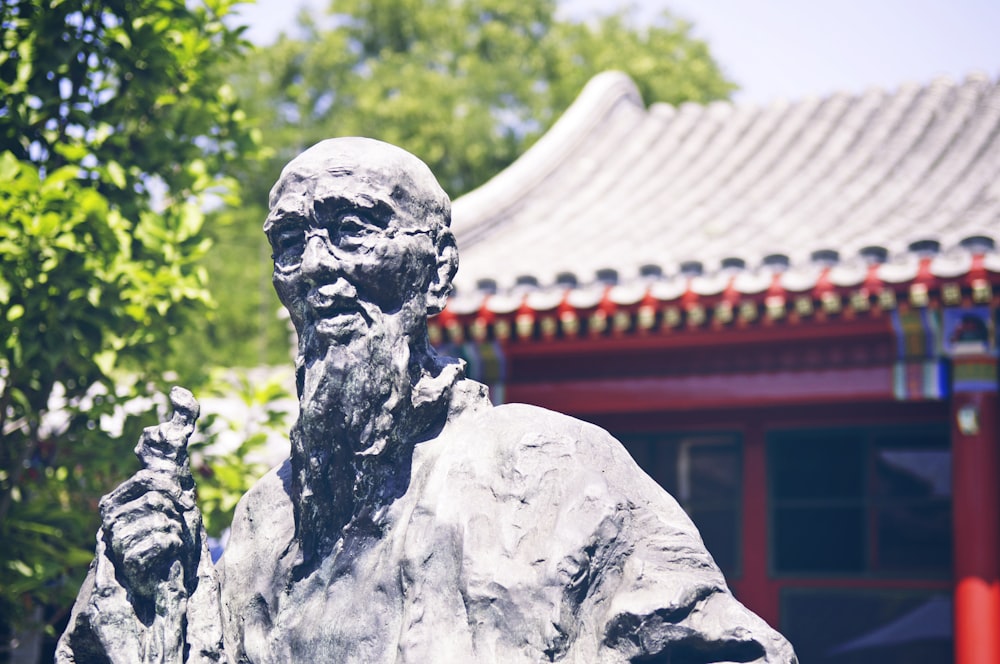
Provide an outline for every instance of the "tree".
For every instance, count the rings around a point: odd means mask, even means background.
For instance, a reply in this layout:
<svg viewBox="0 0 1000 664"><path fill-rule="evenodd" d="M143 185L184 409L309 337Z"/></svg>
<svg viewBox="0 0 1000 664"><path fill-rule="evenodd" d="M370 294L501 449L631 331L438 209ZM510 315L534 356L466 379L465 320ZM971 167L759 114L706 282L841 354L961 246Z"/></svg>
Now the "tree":
<svg viewBox="0 0 1000 664"><path fill-rule="evenodd" d="M383 139L409 150L427 162L452 197L465 193L506 167L552 125L592 76L606 69L624 70L635 80L647 102L704 102L727 97L735 87L721 73L704 43L690 36L690 26L666 13L650 25L636 25L625 10L582 22L558 19L555 0L335 0L328 21L307 14L300 16L301 37L284 37L235 65L230 80L249 105L247 111L260 128L271 158L249 164L237 174L256 206L230 225L215 227L220 235L207 266L216 282L224 284L231 296L218 313L214 334L230 340L249 333L266 340L262 348L248 341L234 346L244 351L230 358L231 362L284 361L286 331L273 315L278 305L269 292L268 269L262 260L252 269L246 259L269 254L259 229L265 213L266 194L283 164L307 146L330 136L359 135ZM246 328L251 320L259 321L256 330Z"/></svg>
<svg viewBox="0 0 1000 664"><path fill-rule="evenodd" d="M398 144L426 161L453 197L463 194L507 166L560 116L592 76L606 69L621 69L633 77L647 102L704 102L727 97L735 86L722 75L704 43L690 36L690 26L666 13L650 25L636 26L625 10L583 22L558 19L554 0L335 0L330 7L333 28L323 30L319 20L306 14L300 18L302 38L281 38L275 45L263 48L239 65L233 83L253 105L248 110L260 124L274 157L263 171L268 178L300 149L332 135L367 135Z"/></svg>
<svg viewBox="0 0 1000 664"><path fill-rule="evenodd" d="M126 411L126 402L164 383L158 372L172 338L209 304L204 271L196 262L208 247L200 232L207 202L237 203L232 180L219 176L229 164L253 151L254 141L232 91L219 77L217 64L242 52L240 33L221 22L232 0L6 0L0 7L0 92L0 256L0 433L0 631L32 636L42 624L51 629L68 608L93 554L97 499L136 468L130 451L145 417ZM21 638L20 656L40 646L37 638Z"/></svg>

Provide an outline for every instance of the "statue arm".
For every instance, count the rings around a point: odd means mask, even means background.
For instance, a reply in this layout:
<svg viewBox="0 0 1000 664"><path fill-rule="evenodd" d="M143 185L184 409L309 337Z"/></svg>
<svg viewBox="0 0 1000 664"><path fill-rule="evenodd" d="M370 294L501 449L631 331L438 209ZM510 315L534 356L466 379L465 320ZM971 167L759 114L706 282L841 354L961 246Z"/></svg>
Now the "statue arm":
<svg viewBox="0 0 1000 664"><path fill-rule="evenodd" d="M603 632L603 646L627 656L628 661L687 661L710 662L753 662L759 664L796 664L797 658L789 642L759 617L736 600L693 526L684 516L670 524L661 519L666 510L658 510L656 514L643 514L636 519L634 532L640 533L623 564Z"/></svg>
<svg viewBox="0 0 1000 664"><path fill-rule="evenodd" d="M171 420L145 430L135 450L144 468L101 500L102 526L98 533L95 559L76 601L69 624L57 647L56 661L61 663L100 661L119 662L218 662L222 657L221 620L218 583L208 550L201 514L195 503L194 483L187 458L187 442L194 429L199 407L190 392L174 387L170 396L175 410Z"/></svg>
<svg viewBox="0 0 1000 664"><path fill-rule="evenodd" d="M595 427L581 427L575 453L565 458L593 460L577 477L567 478L570 495L553 497L560 504L577 504L572 522L577 528L586 523L595 524L588 542L572 559L586 561L577 575L586 580L587 592L576 590L574 595L584 597L580 615L593 615L599 662L646 662L753 662L759 664L793 664L798 661L790 644L768 624L736 600L689 517L674 499L638 467L619 443L606 432ZM559 472L567 475L565 462Z"/></svg>

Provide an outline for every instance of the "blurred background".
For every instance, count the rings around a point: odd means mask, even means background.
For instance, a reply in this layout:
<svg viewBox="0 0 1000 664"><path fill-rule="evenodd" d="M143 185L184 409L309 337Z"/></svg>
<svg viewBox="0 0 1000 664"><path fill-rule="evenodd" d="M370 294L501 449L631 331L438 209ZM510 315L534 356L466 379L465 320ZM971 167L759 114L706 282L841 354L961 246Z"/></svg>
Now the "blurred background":
<svg viewBox="0 0 1000 664"><path fill-rule="evenodd" d="M98 498L137 469L131 451L141 429L165 414L164 390L177 382L196 391L205 412L192 453L206 525L221 549L235 502L262 472L287 453L287 429L296 411L290 370L294 341L270 284L270 250L261 231L268 191L284 162L329 135L367 135L397 144L426 160L451 196L463 263L452 304L430 327L440 349L464 357L473 376L490 385L494 402L528 400L606 426L689 512L740 599L790 638L804 662L1000 662L1000 515L996 357L1000 224L1000 5L994 2L729 0L616 2L529 0L262 0L257 3L6 0L0 7L0 179L0 432L0 662L47 662L93 553Z"/></svg>
<svg viewBox="0 0 1000 664"><path fill-rule="evenodd" d="M995 72L1000 49L991 35L1000 21L1000 7L987 0L962 0L950 3L927 1L884 0L879 2L817 0L806 4L792 0L759 0L751 3L734 0L651 0L619 3L595 0L572 0L558 3L557 14L565 18L585 21L624 9L637 24L655 22L665 10L692 24L692 35L706 41L722 71L739 86L731 97L736 102L767 103L782 98L798 98L842 91L859 92L870 86L895 87L905 82L927 82L940 75L961 78L974 71ZM249 26L246 36L256 44L272 44L282 32L294 34L298 11L321 12L327 4L322 0L291 1L263 0L237 9L241 21Z"/></svg>

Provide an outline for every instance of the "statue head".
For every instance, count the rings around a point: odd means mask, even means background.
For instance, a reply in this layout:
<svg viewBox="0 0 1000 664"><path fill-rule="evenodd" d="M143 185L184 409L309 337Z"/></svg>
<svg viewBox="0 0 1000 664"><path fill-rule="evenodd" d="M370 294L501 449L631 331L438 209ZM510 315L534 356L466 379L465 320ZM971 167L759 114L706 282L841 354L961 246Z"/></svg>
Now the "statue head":
<svg viewBox="0 0 1000 664"><path fill-rule="evenodd" d="M449 371L428 345L426 320L444 308L457 267L457 252L450 224L450 201L426 165L411 154L392 145L365 138L338 138L321 142L289 162L270 193L269 212L264 227L273 251L275 288L300 337L295 378L300 401L299 417L291 433L293 481L297 530L302 541L304 562L332 542L350 514L344 507L360 496L391 493L396 484L377 480L386 469L394 469L397 457L404 458L414 441L446 416Z"/></svg>
<svg viewBox="0 0 1000 664"><path fill-rule="evenodd" d="M442 310L446 302L458 262L454 239L450 229L450 201L426 165L416 157L397 147L372 139L351 137L325 140L302 153L285 167L270 194L269 211L264 228L273 250L274 265L273 282L280 300L288 310L301 340L309 338L323 346L345 345L393 319L406 337L426 339L426 317Z"/></svg>

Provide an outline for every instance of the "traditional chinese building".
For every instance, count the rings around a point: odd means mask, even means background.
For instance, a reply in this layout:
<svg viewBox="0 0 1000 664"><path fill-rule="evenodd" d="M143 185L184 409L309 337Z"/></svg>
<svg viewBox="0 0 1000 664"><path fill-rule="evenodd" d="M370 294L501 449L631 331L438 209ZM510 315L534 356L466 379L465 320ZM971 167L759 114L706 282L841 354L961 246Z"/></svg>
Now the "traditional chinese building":
<svg viewBox="0 0 1000 664"><path fill-rule="evenodd" d="M457 294L431 327L437 341L462 354L499 400L535 403L598 423L622 440L639 463L687 508L739 598L789 637L805 662L1000 662L1000 513L996 331L1000 281L1000 84L984 76L757 107L723 104L645 107L630 78L608 72L595 78L552 130L510 168L454 204L454 226L462 255Z"/></svg>

